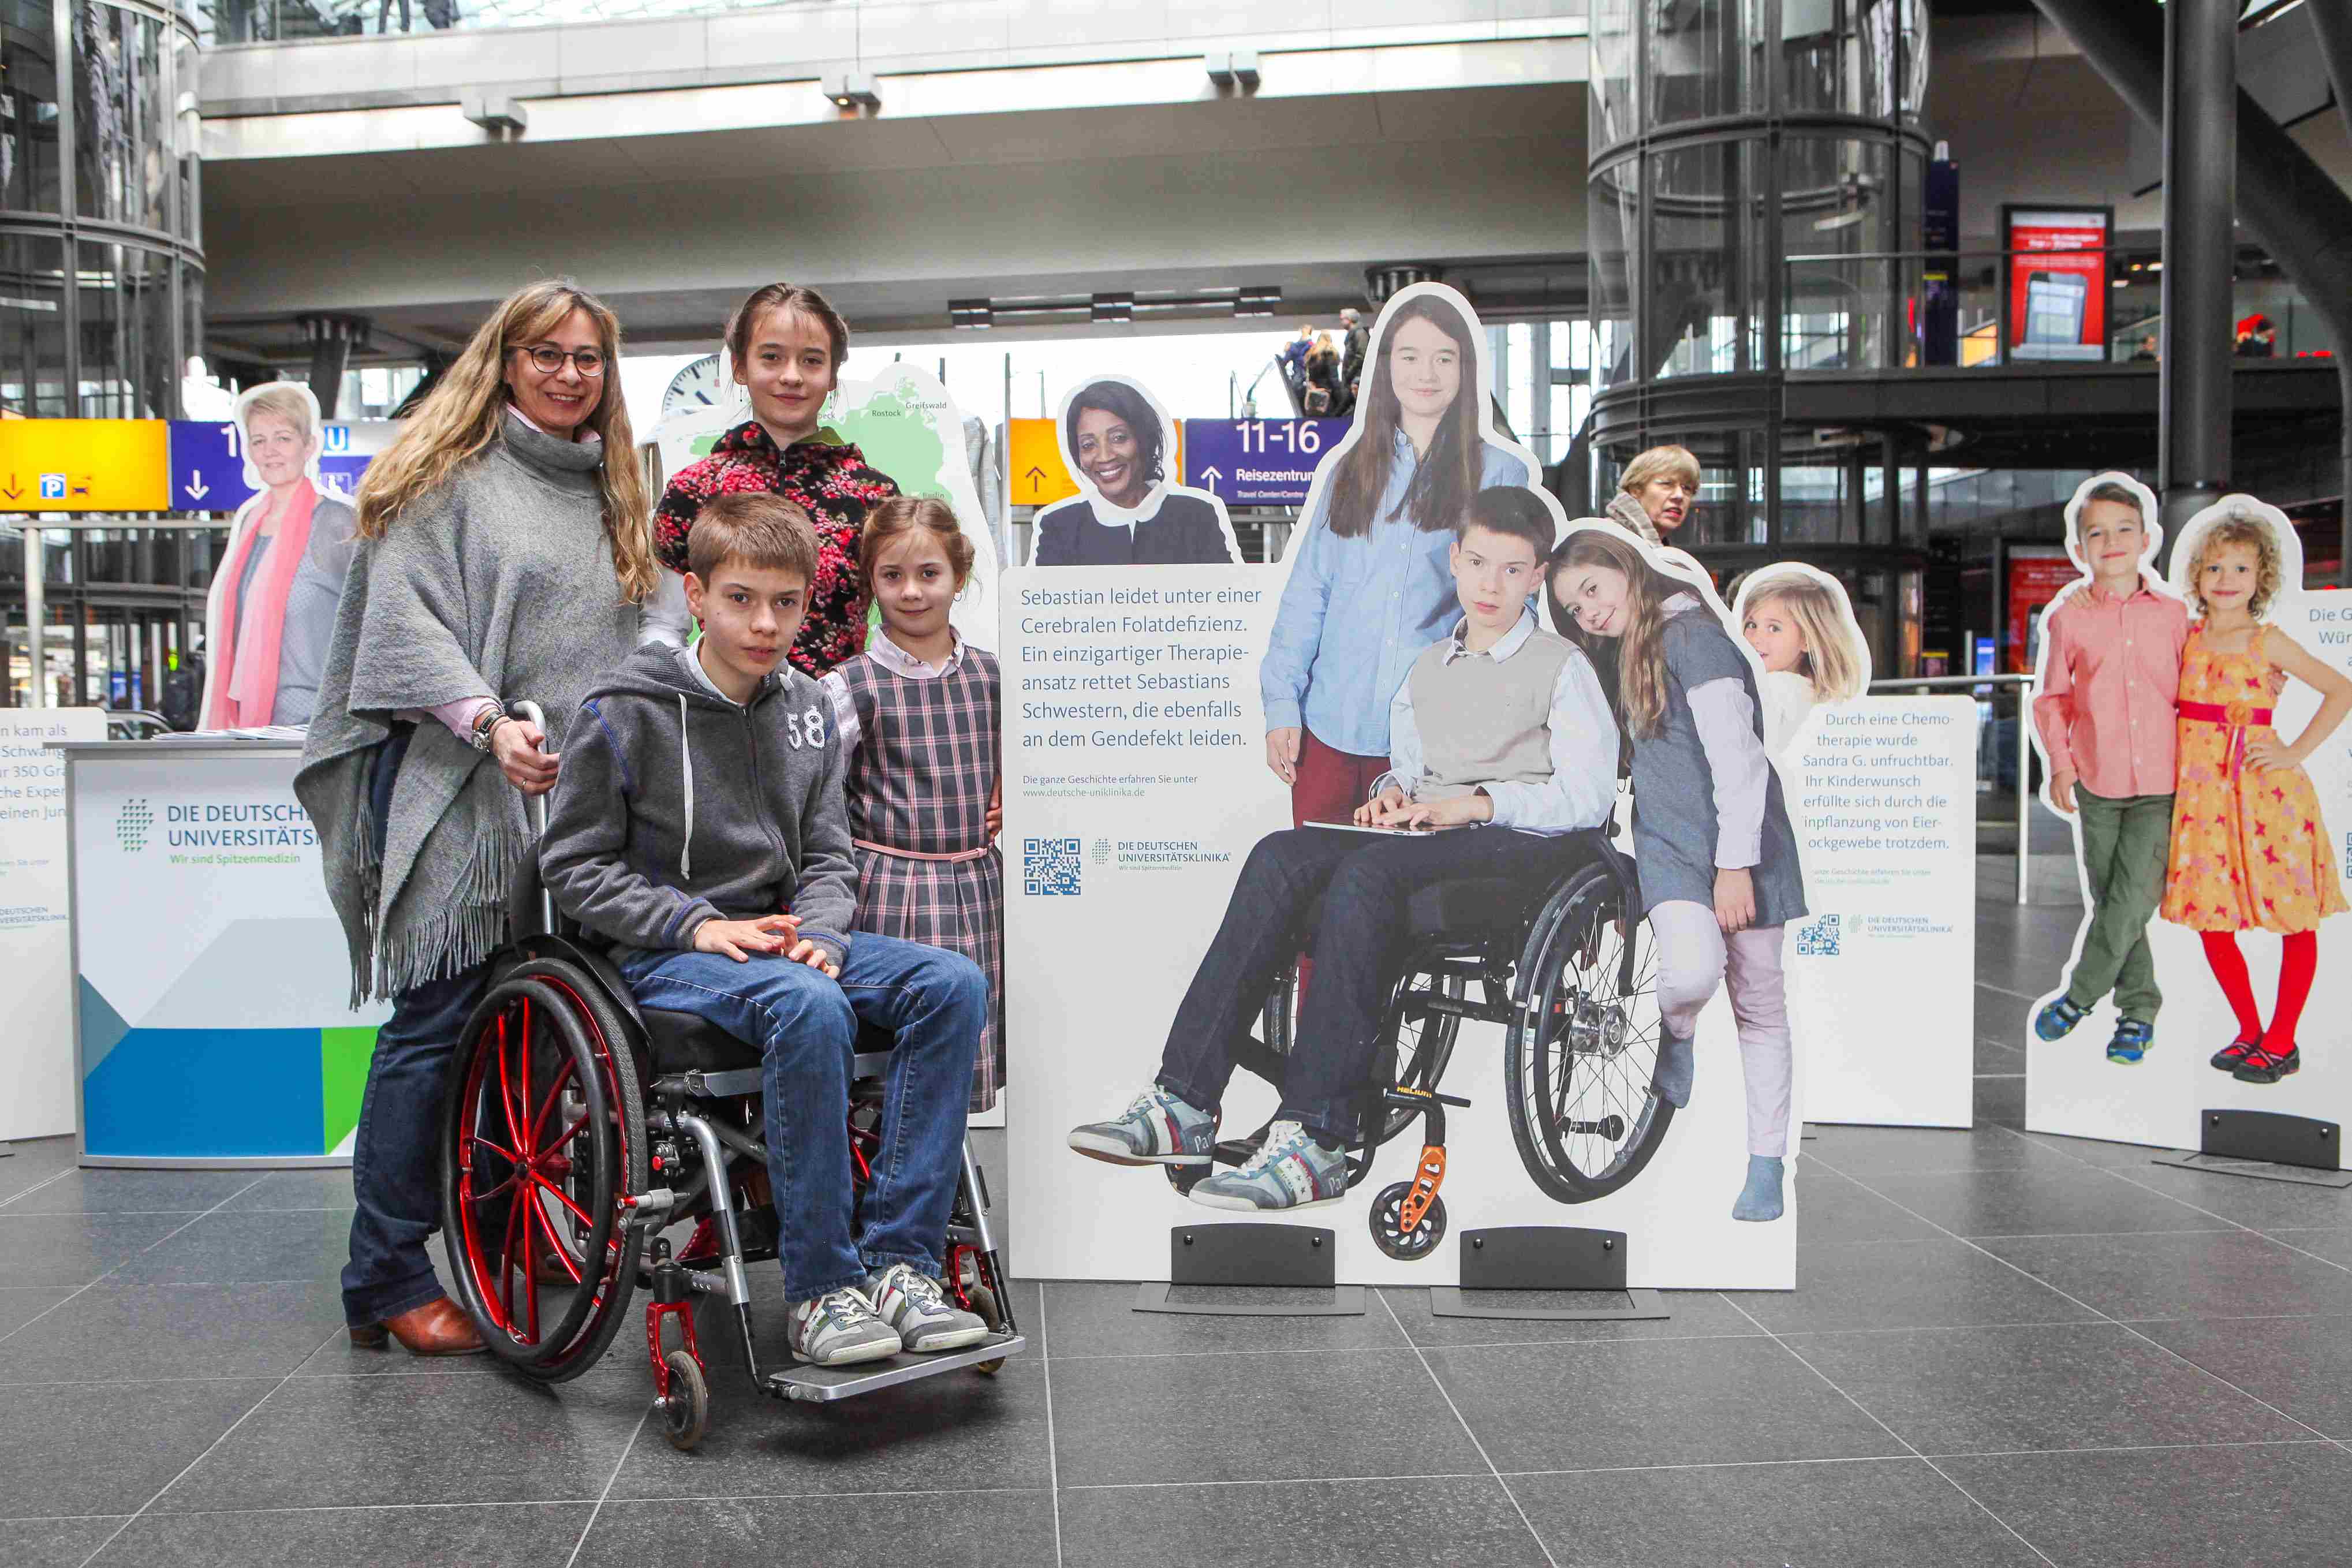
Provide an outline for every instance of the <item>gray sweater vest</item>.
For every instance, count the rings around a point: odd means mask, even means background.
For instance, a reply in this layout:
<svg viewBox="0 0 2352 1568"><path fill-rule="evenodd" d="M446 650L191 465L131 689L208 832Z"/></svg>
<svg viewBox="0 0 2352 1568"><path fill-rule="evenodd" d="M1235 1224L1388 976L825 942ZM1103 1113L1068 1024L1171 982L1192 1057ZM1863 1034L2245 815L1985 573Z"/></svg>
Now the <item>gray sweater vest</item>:
<svg viewBox="0 0 2352 1568"><path fill-rule="evenodd" d="M1552 698L1561 669L1574 652L1570 643L1538 629L1507 659L1498 663L1487 653L1467 653L1447 662L1451 638L1423 650L1408 677L1415 726L1422 743L1423 773L1412 792L1416 802L1431 802L1463 797L1479 785L1497 782L1541 784L1553 774L1549 729Z"/></svg>

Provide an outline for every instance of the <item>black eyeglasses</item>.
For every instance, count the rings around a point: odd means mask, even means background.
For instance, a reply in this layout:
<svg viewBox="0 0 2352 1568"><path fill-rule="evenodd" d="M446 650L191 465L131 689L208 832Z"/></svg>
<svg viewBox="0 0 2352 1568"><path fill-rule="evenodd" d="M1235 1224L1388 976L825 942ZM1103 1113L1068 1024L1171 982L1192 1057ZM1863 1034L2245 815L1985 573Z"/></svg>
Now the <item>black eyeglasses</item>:
<svg viewBox="0 0 2352 1568"><path fill-rule="evenodd" d="M599 350L587 349L567 352L551 345L541 344L514 351L527 354L535 367L543 374L552 374L560 372L567 359L574 364L582 377L593 379L603 375L606 360Z"/></svg>

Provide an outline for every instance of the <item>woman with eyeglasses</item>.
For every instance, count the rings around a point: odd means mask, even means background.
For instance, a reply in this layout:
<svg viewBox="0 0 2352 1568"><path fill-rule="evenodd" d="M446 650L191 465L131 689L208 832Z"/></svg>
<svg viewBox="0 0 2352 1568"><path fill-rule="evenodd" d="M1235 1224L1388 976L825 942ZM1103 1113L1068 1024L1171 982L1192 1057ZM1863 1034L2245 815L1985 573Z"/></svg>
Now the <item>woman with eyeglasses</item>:
<svg viewBox="0 0 2352 1568"><path fill-rule="evenodd" d="M820 547L817 575L810 585L807 612L787 658L814 679L865 651L869 603L859 562L859 536L866 515L901 492L896 482L867 461L858 447L819 423L822 410L837 384L850 336L840 313L814 289L778 282L757 288L730 317L724 331L725 350L734 381L748 392L752 418L719 436L712 453L670 478L654 517L655 542L665 572L648 608L648 637L683 645L691 624L683 592L688 531L703 505L718 495L750 491L778 494L801 506L814 524Z"/></svg>
<svg viewBox="0 0 2352 1568"><path fill-rule="evenodd" d="M603 303L564 280L520 289L480 329L359 487L358 536L295 789L320 837L328 889L348 936L355 999L391 998L393 1016L378 1032L352 1157L356 1209L341 1289L353 1342L397 1341L416 1355L465 1354L483 1348L466 1314L445 1296L425 1248L441 1214L437 1158L446 1076L461 1028L487 984L488 960L506 937L508 899L525 858L535 852L522 801L554 785L565 725L597 677L630 654L656 573L641 473L617 375L619 324ZM542 707L548 728L509 716L506 702L528 698Z"/></svg>

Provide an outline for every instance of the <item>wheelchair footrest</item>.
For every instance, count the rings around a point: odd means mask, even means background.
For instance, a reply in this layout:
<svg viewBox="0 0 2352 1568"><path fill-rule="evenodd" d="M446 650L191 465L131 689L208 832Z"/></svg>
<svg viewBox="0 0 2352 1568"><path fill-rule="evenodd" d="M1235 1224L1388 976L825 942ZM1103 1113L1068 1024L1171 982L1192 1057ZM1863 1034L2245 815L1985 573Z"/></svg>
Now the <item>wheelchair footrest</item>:
<svg viewBox="0 0 2352 1568"><path fill-rule="evenodd" d="M995 1361L1025 1350L1025 1336L1001 1333L965 1349L931 1354L906 1354L840 1367L824 1367L797 1363L766 1375L761 1391L772 1397L815 1403L830 1402L871 1393L880 1389Z"/></svg>

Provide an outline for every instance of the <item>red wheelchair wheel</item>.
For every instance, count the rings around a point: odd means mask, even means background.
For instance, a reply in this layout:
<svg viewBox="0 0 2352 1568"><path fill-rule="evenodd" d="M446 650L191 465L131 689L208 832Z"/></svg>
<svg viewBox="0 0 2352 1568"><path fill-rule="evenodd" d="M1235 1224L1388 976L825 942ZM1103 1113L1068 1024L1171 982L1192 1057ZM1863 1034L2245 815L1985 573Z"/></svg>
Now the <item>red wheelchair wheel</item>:
<svg viewBox="0 0 2352 1568"><path fill-rule="evenodd" d="M459 1054L442 1141L445 1243L458 1299L493 1353L539 1382L562 1382L588 1369L611 1343L635 1285L642 1231L621 1221L620 1198L646 1185L641 1094L620 1021L594 982L568 964L541 960L527 963L495 982L472 1016Z"/></svg>

